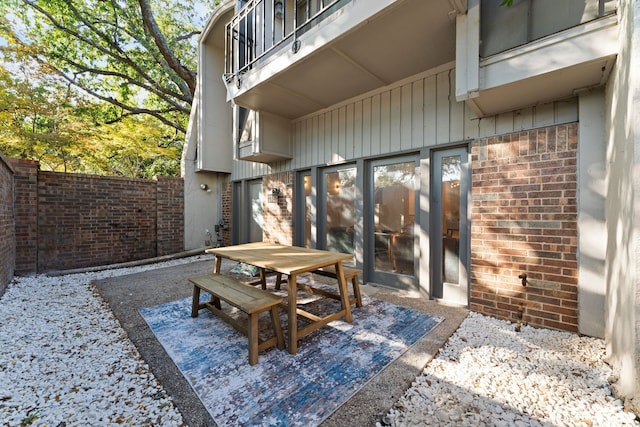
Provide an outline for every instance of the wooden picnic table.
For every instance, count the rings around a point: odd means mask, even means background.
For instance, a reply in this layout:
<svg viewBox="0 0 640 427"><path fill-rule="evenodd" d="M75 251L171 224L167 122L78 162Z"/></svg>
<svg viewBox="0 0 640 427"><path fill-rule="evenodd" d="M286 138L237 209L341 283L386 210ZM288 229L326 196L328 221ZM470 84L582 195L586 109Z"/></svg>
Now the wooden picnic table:
<svg viewBox="0 0 640 427"><path fill-rule="evenodd" d="M290 354L297 354L297 340L336 319L343 318L348 322L352 323L352 317L348 292L342 262L353 258L352 254L348 254L315 249L260 242L223 247L207 249L206 253L215 254L214 273L220 273L221 261L225 258L255 266L261 269L261 277L264 281L264 270L271 270L288 276L288 349ZM303 273L310 272L329 266L334 266L340 295L341 309L324 317L320 317L297 307L297 276ZM297 325L297 318L298 314L312 321L300 329Z"/></svg>

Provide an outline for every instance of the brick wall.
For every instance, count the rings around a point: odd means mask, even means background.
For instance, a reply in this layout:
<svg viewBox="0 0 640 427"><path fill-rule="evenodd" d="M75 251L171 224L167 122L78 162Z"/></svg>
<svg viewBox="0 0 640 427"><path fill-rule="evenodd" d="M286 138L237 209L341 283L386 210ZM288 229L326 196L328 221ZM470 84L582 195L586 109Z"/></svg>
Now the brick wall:
<svg viewBox="0 0 640 427"><path fill-rule="evenodd" d="M277 173L263 177L263 194L265 202L265 206L263 206L264 234L264 241L289 245L293 245L293 196L294 174L292 171ZM279 193L274 195L272 191L275 188L279 189Z"/></svg>
<svg viewBox="0 0 640 427"><path fill-rule="evenodd" d="M184 187L182 178L172 177L156 177L156 194L157 208L156 212L157 224L157 256L161 256L174 253L180 252L184 250Z"/></svg>
<svg viewBox="0 0 640 427"><path fill-rule="evenodd" d="M219 231L222 239L221 245L228 246L232 244L232 230L234 225L233 216L233 183L223 184L222 193L222 220L228 227Z"/></svg>
<svg viewBox="0 0 640 427"><path fill-rule="evenodd" d="M577 208L576 204L577 174L576 157L578 140L577 123L476 140L472 145L472 177L471 286L470 309L478 312L512 320L522 311L529 324L577 332ZM529 280L528 286L523 287L518 276L525 272Z"/></svg>
<svg viewBox="0 0 640 427"><path fill-rule="evenodd" d="M15 201L16 219L15 223L16 243L16 253L15 274L22 275L37 272L38 243L38 223L37 219L38 207L38 193L37 189L39 165L37 161L29 160L9 159L15 171L14 179L15 189Z"/></svg>
<svg viewBox="0 0 640 427"><path fill-rule="evenodd" d="M130 261L176 253L184 250L184 209L183 182L182 178L160 177L152 180L45 172L39 171L38 161L9 159L14 171L15 199L14 207L15 211L15 274L26 274L85 267Z"/></svg>
<svg viewBox="0 0 640 427"><path fill-rule="evenodd" d="M156 256L156 186L154 181L92 176L81 174L63 174L51 172L40 172L38 183L39 203L38 216L39 240L38 245L38 271L60 270L97 265L123 262Z"/></svg>
<svg viewBox="0 0 640 427"><path fill-rule="evenodd" d="M15 216L13 200L14 198L14 171L12 167L5 157L0 154L0 296L3 295L9 282L12 278L14 273L16 252L16 247L15 226L14 222Z"/></svg>

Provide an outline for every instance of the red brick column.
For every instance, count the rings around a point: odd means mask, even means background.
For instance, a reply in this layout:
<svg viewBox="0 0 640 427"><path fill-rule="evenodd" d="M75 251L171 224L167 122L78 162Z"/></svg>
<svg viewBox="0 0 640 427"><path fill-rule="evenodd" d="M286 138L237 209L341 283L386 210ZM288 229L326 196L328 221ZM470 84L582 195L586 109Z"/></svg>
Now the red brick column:
<svg viewBox="0 0 640 427"><path fill-rule="evenodd" d="M221 230L220 231L222 239L222 246L228 246L232 244L232 230L234 225L233 214L233 182L222 184L222 209L221 218L227 227Z"/></svg>
<svg viewBox="0 0 640 427"><path fill-rule="evenodd" d="M10 161L15 173L15 216L16 252L15 273L19 275L33 274L37 272L38 245L38 184L39 162L31 160L11 159Z"/></svg>
<svg viewBox="0 0 640 427"><path fill-rule="evenodd" d="M184 184L182 178L172 177L155 177L157 184L156 192L157 198L156 210L157 234L157 255L161 256L180 252L184 250Z"/></svg>
<svg viewBox="0 0 640 427"><path fill-rule="evenodd" d="M472 145L472 177L471 284L470 309L481 313L515 321L520 312L524 312L525 320L535 325L577 332L577 169L578 125L575 123L477 140ZM529 282L524 288L518 276L526 272Z"/></svg>
<svg viewBox="0 0 640 427"><path fill-rule="evenodd" d="M294 173L290 171L265 176L263 179L263 192L265 203L263 209L264 229L264 240L268 242L293 245L293 189ZM273 189L277 189L280 193L274 194Z"/></svg>

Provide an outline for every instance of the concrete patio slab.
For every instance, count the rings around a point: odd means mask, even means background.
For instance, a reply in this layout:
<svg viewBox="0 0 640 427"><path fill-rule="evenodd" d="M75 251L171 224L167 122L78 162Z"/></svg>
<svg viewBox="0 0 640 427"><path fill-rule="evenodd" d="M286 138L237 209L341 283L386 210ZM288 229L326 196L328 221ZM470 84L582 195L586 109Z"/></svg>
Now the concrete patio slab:
<svg viewBox="0 0 640 427"><path fill-rule="evenodd" d="M192 427L216 426L214 422L198 398L138 312L138 308L153 306L191 296L192 288L188 281L189 277L212 272L213 264L211 260L206 260L95 281L95 285L100 294L108 303L128 335L165 389L172 397L187 424ZM423 368L435 355L468 314L465 308L448 306L378 286L362 285L363 293L389 302L443 317L444 321L430 333L422 338L403 355L381 372L351 399L321 424L328 427L350 425L371 426L381 419L410 386L412 381L420 374ZM236 263L223 263L223 271L231 269Z"/></svg>

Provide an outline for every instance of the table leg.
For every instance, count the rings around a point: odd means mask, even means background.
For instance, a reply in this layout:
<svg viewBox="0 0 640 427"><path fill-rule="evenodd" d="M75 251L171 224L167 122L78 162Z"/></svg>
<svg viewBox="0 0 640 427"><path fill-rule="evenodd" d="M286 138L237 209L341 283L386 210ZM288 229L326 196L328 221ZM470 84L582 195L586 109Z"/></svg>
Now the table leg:
<svg viewBox="0 0 640 427"><path fill-rule="evenodd" d="M295 274L289 275L288 286L288 350L290 354L297 354L297 279Z"/></svg>
<svg viewBox="0 0 640 427"><path fill-rule="evenodd" d="M341 299L341 303L342 307L345 311L345 319L348 323L352 323L351 305L349 300L348 287L345 279L343 266L341 261L335 264L336 273Z"/></svg>
<svg viewBox="0 0 640 427"><path fill-rule="evenodd" d="M191 317L196 317L198 316L199 306L200 288L199 287L194 285L192 301L192 308Z"/></svg>
<svg viewBox="0 0 640 427"><path fill-rule="evenodd" d="M217 255L215 257L214 264L214 268L213 273L216 274L220 273L221 267L221 263L222 257L221 257Z"/></svg>

